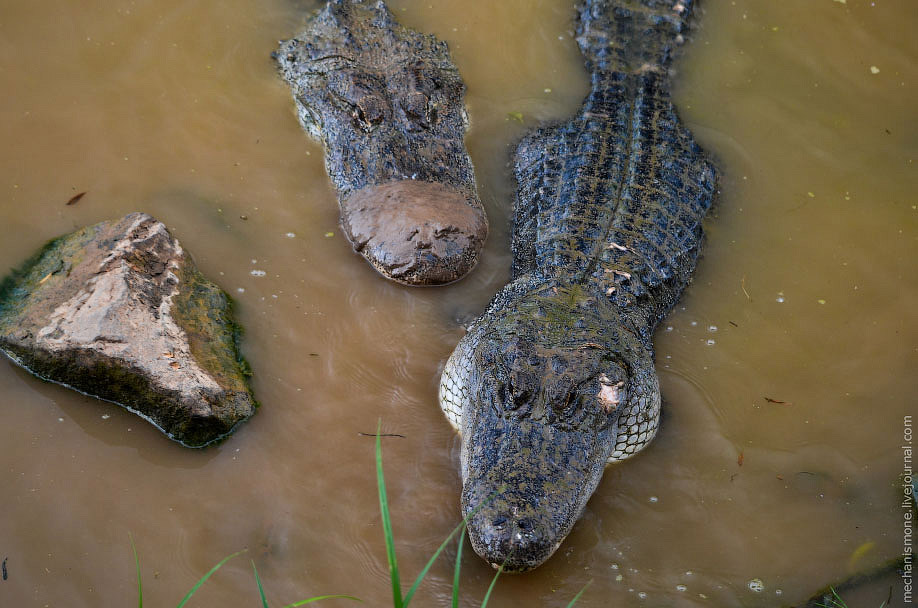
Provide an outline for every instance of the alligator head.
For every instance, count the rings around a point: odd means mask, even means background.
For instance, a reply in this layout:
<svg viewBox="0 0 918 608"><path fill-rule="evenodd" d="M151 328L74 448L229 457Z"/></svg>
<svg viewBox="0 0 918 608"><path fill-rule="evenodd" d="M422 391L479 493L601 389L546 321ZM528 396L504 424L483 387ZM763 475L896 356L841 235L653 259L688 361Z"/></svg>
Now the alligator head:
<svg viewBox="0 0 918 608"><path fill-rule="evenodd" d="M469 517L468 532L475 551L495 567L503 565L506 571L527 571L547 560L571 530L597 486L607 462L629 456L651 440L656 430L660 400L650 350L606 299L586 293L581 287L544 285L522 289L518 280L498 295L491 306L460 343L444 370L440 392L441 406L461 432L462 510Z"/></svg>
<svg viewBox="0 0 918 608"><path fill-rule="evenodd" d="M402 283L417 285L443 284L459 279L474 267L488 230L487 220L477 194L473 168L463 140L468 121L463 101L465 86L443 42L398 24L384 3L359 0L332 0L309 21L304 33L282 43L275 56L284 77L292 87L300 121L307 130L325 143L327 171L337 190L344 230L354 247L384 276Z"/></svg>

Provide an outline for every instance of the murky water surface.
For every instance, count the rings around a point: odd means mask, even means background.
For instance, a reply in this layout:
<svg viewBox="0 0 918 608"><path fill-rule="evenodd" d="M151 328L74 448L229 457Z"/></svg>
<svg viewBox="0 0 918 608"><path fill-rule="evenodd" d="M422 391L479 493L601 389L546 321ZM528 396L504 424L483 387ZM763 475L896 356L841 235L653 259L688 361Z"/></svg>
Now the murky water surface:
<svg viewBox="0 0 918 608"><path fill-rule="evenodd" d="M342 238L320 148L300 131L289 94L268 57L277 40L297 32L313 2L286 0L0 1L0 265L6 272L55 234L137 210L149 211L171 227L205 272L236 298L262 407L254 419L220 447L199 451L183 450L136 416L38 380L0 360L0 559L6 559L7 580L0 580L0 606L130 606L136 591L129 534L137 543L148 606L173 605L219 558L248 547L204 585L191 606L257 606L250 559L254 560L275 606L319 593L351 593L377 607L390 601L374 474L372 433L381 418L383 431L405 435L384 440L385 463L402 572L412 577L458 520L458 442L435 403L438 372L463 330L509 276L508 220L513 187L507 163L514 143L528 127L573 113L587 87L571 32L571 0L392 1L401 20L446 39L468 85L469 145L493 228L480 268L458 285L434 290L406 289L379 279ZM816 589L902 552L901 488L903 415L916 413L916 235L918 193L918 5L912 0L707 1L693 38L678 66L677 97L682 115L722 168L722 193L693 285L657 334L657 360L665 401L664 425L653 446L634 460L610 469L575 530L549 563L532 574L505 578L496 588L492 606L563 606L589 580L582 606L778 606L799 602ZM479 604L493 571L467 549L463 557L463 606ZM446 606L454 548L425 581L416 604ZM894 579L861 592L862 605L880 605ZM63 204L82 190L89 193L75 206Z"/></svg>

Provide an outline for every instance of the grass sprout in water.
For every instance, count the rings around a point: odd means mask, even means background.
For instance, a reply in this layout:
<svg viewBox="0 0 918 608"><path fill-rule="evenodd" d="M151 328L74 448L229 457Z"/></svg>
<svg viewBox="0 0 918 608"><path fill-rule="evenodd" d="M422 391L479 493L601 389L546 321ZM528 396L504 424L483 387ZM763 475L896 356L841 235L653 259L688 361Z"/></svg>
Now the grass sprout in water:
<svg viewBox="0 0 918 608"><path fill-rule="evenodd" d="M385 483L382 460L380 422L377 427L375 460L379 499L394 608L407 608L433 564L457 534L459 538L454 571L451 604L452 608L459 608L460 573L464 539L468 521L491 497L469 513L441 544L421 571L408 591L403 595L401 589L401 581L397 562L394 537ZM227 562L246 551L242 550L225 557L202 576L178 604L176 608L183 608L204 583ZM327 599L347 599L361 602L359 598L350 595L336 594L317 596L287 604L282 608L294 608ZM140 562L132 536L131 545L134 557L137 577L138 608L143 608L143 589ZM253 559L252 563L253 573L262 608L270 608L258 571ZM481 608L487 608L491 595L504 568L503 563L497 570L481 603ZM566 606L572 608L590 585L590 580ZM842 603L827 608L845 608Z"/></svg>

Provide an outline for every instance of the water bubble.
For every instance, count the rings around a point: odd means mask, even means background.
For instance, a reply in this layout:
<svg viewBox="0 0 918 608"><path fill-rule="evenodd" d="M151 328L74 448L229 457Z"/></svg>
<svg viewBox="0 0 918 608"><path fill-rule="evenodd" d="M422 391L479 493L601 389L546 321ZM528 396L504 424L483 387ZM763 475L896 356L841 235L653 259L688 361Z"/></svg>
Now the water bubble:
<svg viewBox="0 0 918 608"><path fill-rule="evenodd" d="M698 322L696 321L692 321L691 320L690 325L694 327L698 325Z"/></svg>
<svg viewBox="0 0 918 608"><path fill-rule="evenodd" d="M647 593L645 592L638 592L637 596L641 599L646 599L647 595Z"/></svg>
<svg viewBox="0 0 918 608"><path fill-rule="evenodd" d="M779 296L776 298L776 302L780 303L784 303L785 302L785 298L783 296Z"/></svg>
<svg viewBox="0 0 918 608"><path fill-rule="evenodd" d="M104 420L105 420L109 419L111 416L107 414L105 414L100 417Z"/></svg>
<svg viewBox="0 0 918 608"><path fill-rule="evenodd" d="M618 570L619 569L619 565L616 563L612 563L610 567L610 568L614 570Z"/></svg>
<svg viewBox="0 0 918 608"><path fill-rule="evenodd" d="M783 591L780 589L776 589L775 592L775 594L779 596L783 594Z"/></svg>
<svg viewBox="0 0 918 608"><path fill-rule="evenodd" d="M685 572L686 577L687 576L692 576L694 574L693 571L689 571L691 570Z"/></svg>
<svg viewBox="0 0 918 608"><path fill-rule="evenodd" d="M253 276L258 277L262 277L266 275L266 272L262 270L253 270L249 273Z"/></svg>
<svg viewBox="0 0 918 608"><path fill-rule="evenodd" d="M718 331L718 329L716 325L711 325L708 327L708 331L713 333Z"/></svg>
<svg viewBox="0 0 918 608"><path fill-rule="evenodd" d="M764 591L765 586L762 580L757 578L749 581L748 584L748 588L752 591L756 593L760 593Z"/></svg>
<svg viewBox="0 0 918 608"><path fill-rule="evenodd" d="M292 232L288 232L285 236L290 239L295 238L296 234Z"/></svg>
<svg viewBox="0 0 918 608"><path fill-rule="evenodd" d="M667 332L670 332L674 330L673 326L667 326L666 329Z"/></svg>
<svg viewBox="0 0 918 608"><path fill-rule="evenodd" d="M657 503L659 500L657 496L650 496L648 500L652 503Z"/></svg>
<svg viewBox="0 0 918 608"><path fill-rule="evenodd" d="M257 262L257 259L251 259L251 263L254 264L258 263Z"/></svg>
<svg viewBox="0 0 918 608"><path fill-rule="evenodd" d="M686 585L680 584L679 584L675 587L677 591L683 592L687 590L687 589Z"/></svg>
<svg viewBox="0 0 918 608"><path fill-rule="evenodd" d="M715 344L715 340L711 339L709 339L705 342L708 346L712 346Z"/></svg>
<svg viewBox="0 0 918 608"><path fill-rule="evenodd" d="M245 289L241 287L239 287L238 289L237 287L237 292L240 293L244 293L245 291Z"/></svg>

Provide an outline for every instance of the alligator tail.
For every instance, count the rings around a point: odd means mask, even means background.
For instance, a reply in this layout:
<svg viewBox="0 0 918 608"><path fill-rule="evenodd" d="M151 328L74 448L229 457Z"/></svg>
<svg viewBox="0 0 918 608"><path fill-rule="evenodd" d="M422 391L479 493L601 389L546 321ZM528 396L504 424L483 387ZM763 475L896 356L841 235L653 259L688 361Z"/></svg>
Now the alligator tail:
<svg viewBox="0 0 918 608"><path fill-rule="evenodd" d="M587 0L578 5L577 41L584 56L590 73L603 72L632 73L650 69L654 70L665 69L670 65L674 49L682 42L681 37L686 29L693 5L693 0Z"/></svg>

